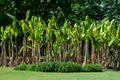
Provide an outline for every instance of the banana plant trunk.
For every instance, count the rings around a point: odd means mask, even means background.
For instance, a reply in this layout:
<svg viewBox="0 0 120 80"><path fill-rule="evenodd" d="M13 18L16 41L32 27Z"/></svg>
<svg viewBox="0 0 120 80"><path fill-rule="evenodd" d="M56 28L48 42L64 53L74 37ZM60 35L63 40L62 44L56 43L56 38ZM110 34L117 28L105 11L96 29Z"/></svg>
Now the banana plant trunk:
<svg viewBox="0 0 120 80"><path fill-rule="evenodd" d="M62 51L62 46L59 46L59 48L58 59L61 63L62 60L62 53L61 55Z"/></svg>
<svg viewBox="0 0 120 80"><path fill-rule="evenodd" d="M11 60L12 58L11 62L13 67L14 63L14 42L12 42L12 48L11 46L12 50L12 54L11 52L12 56L10 57L12 57Z"/></svg>
<svg viewBox="0 0 120 80"><path fill-rule="evenodd" d="M4 66L7 66L7 56L6 49L6 45L4 41L3 46L3 62Z"/></svg>
<svg viewBox="0 0 120 80"><path fill-rule="evenodd" d="M9 50L8 48L9 54L9 66L13 66L14 64L13 65L14 61L13 59L14 57L14 43L11 41L9 41L9 47L8 45Z"/></svg>
<svg viewBox="0 0 120 80"><path fill-rule="evenodd" d="M81 53L80 55L81 51L81 47L80 49L81 45L81 42L77 41L76 44L76 62L79 63L81 62Z"/></svg>
<svg viewBox="0 0 120 80"><path fill-rule="evenodd" d="M0 55L1 59L1 65L4 65L3 60L4 58L3 54L4 55L3 47L3 43L2 42L1 49L1 57Z"/></svg>
<svg viewBox="0 0 120 80"><path fill-rule="evenodd" d="M0 53L0 66L2 66L2 62L1 55ZM1 53L3 52L1 51L0 49ZM0 45L0 47L1 47L1 46Z"/></svg>
<svg viewBox="0 0 120 80"><path fill-rule="evenodd" d="M12 57L11 52L11 41L9 41L8 44L8 50L9 54L8 52L9 56L9 66L12 66L11 61L11 55Z"/></svg>
<svg viewBox="0 0 120 80"><path fill-rule="evenodd" d="M105 68L109 65L110 61L110 56L109 52L110 54L110 50L111 49L107 48L106 53L106 59L105 64Z"/></svg>
<svg viewBox="0 0 120 80"><path fill-rule="evenodd" d="M18 54L18 50L17 39L15 39L15 52L17 56Z"/></svg>
<svg viewBox="0 0 120 80"><path fill-rule="evenodd" d="M15 60L14 61L14 65L18 65L20 62L18 55L18 50L17 39L15 37L15 51L16 55L14 56Z"/></svg>
<svg viewBox="0 0 120 80"><path fill-rule="evenodd" d="M87 39L85 40L85 44L84 51L85 49L84 56L83 66L87 64L88 62L89 50L89 40Z"/></svg>
<svg viewBox="0 0 120 80"><path fill-rule="evenodd" d="M48 60L49 62L52 61L52 42L50 42L52 41L48 42Z"/></svg>
<svg viewBox="0 0 120 80"><path fill-rule="evenodd" d="M48 51L49 53L48 48L48 44L47 42L44 48L44 55L43 60L44 62L48 62Z"/></svg>
<svg viewBox="0 0 120 80"><path fill-rule="evenodd" d="M102 50L101 53L102 51L101 56L102 56L101 59L102 60L101 63L102 66L105 67L106 61L106 51L107 49L105 44L103 44L102 46Z"/></svg>
<svg viewBox="0 0 120 80"><path fill-rule="evenodd" d="M22 63L25 64L26 54L26 44L27 46L26 41L26 37L23 37L23 52Z"/></svg>
<svg viewBox="0 0 120 80"><path fill-rule="evenodd" d="M101 50L98 50L97 53L97 63L100 64L102 64L99 62L101 62L100 58L101 60L100 53L101 55Z"/></svg>
<svg viewBox="0 0 120 80"><path fill-rule="evenodd" d="M35 59L35 53L36 49L35 48L34 41L32 41L32 63L36 63L35 62L36 57Z"/></svg>
<svg viewBox="0 0 120 80"><path fill-rule="evenodd" d="M95 48L93 42L91 40L91 62L93 65L96 61L95 62L96 58L95 53Z"/></svg>
<svg viewBox="0 0 120 80"><path fill-rule="evenodd" d="M114 54L114 63L113 61L114 65L113 63L113 69L116 70L118 69L118 48L116 48Z"/></svg>
<svg viewBox="0 0 120 80"><path fill-rule="evenodd" d="M70 56L69 55L68 61L72 61L72 44L69 44L68 47L68 52Z"/></svg>
<svg viewBox="0 0 120 80"><path fill-rule="evenodd" d="M62 45L62 58L63 56L62 61L64 61L65 63L66 59L66 44L64 42Z"/></svg>
<svg viewBox="0 0 120 80"><path fill-rule="evenodd" d="M41 63L41 58L40 49L40 45L38 43L37 47L38 55L38 62Z"/></svg>

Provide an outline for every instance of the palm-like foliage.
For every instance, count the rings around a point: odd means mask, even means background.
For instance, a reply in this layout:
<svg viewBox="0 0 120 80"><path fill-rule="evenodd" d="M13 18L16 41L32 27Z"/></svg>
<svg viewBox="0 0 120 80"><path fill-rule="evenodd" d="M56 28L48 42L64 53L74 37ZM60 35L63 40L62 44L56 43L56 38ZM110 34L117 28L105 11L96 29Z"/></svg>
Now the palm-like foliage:
<svg viewBox="0 0 120 80"><path fill-rule="evenodd" d="M7 56L6 51L6 46L5 48L6 44L5 43L7 39L7 33L6 28L5 30L2 26L1 29L1 52L2 60L1 58L2 62L1 60L2 64L7 65L7 57L6 54Z"/></svg>
<svg viewBox="0 0 120 80"><path fill-rule="evenodd" d="M18 33L17 23L14 19L13 23L5 28L1 27L0 36L1 36L0 41L1 39L1 55L5 60L4 64L7 63L6 58L7 60L7 56L12 57L12 66L14 61L13 57L16 57L16 54L21 57L22 57L22 62L25 63L32 63L46 61L74 61L76 62L84 65L88 63L97 63L101 64L105 67L110 66L108 65L115 67L113 66L119 65L120 62L118 60L120 59L118 53L119 55L120 39L120 26L119 24L116 28L115 25L115 20L109 21L108 17L104 19L100 22L92 20L91 20L87 15L85 20L83 21L79 21L79 23L75 23L74 25L69 21L65 21L64 25L59 26L56 21L55 17L51 17L46 24L40 17L33 16L29 19L29 10L26 15L26 19L18 21L22 31L20 32L23 32L23 36L21 40L23 41L23 45L17 45L15 41L17 41L14 39L20 38L17 36L21 34ZM20 49L17 47L21 47L20 51L19 52L23 51L23 54L18 54L17 50L15 49ZM9 42L9 47L7 51L6 47L7 48L6 44L8 44ZM113 62L114 64L117 59L117 64L112 65ZM6 54L9 52L9 55Z"/></svg>

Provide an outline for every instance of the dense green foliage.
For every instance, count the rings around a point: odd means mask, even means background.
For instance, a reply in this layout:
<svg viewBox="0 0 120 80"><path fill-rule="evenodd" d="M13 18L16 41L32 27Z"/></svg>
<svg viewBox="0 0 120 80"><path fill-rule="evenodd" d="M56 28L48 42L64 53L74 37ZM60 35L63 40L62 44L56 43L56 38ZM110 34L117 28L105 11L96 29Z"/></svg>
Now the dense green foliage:
<svg viewBox="0 0 120 80"><path fill-rule="evenodd" d="M23 19L25 14L27 10L30 10L31 12L31 17L32 15L37 16L41 16L43 20L48 21L46 20L52 16L55 16L57 19L59 23L63 23L65 20L69 20L73 22L78 22L80 18L81 19L83 20L87 14L91 19L100 20L104 19L102 18L109 17L111 19L115 18L120 19L120 15L119 17L120 11L119 12L120 7L120 3L117 2L120 0L71 0L38 0L19 0L21 1L15 0L0 0L0 26L3 25L9 24L11 21L11 19L5 14L10 14L16 17L18 20Z"/></svg>
<svg viewBox="0 0 120 80"><path fill-rule="evenodd" d="M17 66L13 69L16 70L27 70L28 66L25 64L21 64Z"/></svg>
<svg viewBox="0 0 120 80"><path fill-rule="evenodd" d="M27 65L21 64L17 66L15 66L14 70L26 70L35 71L48 72L80 72L81 70L81 66L79 64L72 62L46 62L39 64L35 64Z"/></svg>
<svg viewBox="0 0 120 80"><path fill-rule="evenodd" d="M88 64L84 66L82 66L82 72L102 72L102 66L101 66L97 64Z"/></svg>
<svg viewBox="0 0 120 80"><path fill-rule="evenodd" d="M116 0L61 0L23 0L19 1L13 0L0 0L0 5L3 7L0 7L0 45L1 50L0 51L0 65L11 66L21 64L19 63L28 64L45 62L58 61L65 61L63 62L70 61L79 63L83 65L90 63L94 63L101 64L103 67L115 69L119 69L120 65L120 26L119 19L120 19L119 15L120 3ZM26 12L26 16L24 16L25 14Z"/></svg>
<svg viewBox="0 0 120 80"><path fill-rule="evenodd" d="M54 16L50 19L48 19L48 22L44 22L41 18L42 17L31 16L33 17L29 18L29 10L26 14L26 18L21 20L14 20L11 25L7 25L5 29L2 25L0 33L1 47L0 64L2 65L11 66L16 65L21 63L28 64L39 62L37 63L44 62L49 61L47 62L56 61L72 61L82 64L80 65L84 65L88 63L95 63L100 64L105 67L111 67L114 69L119 69L120 64L120 55L119 57L120 50L119 52L120 46L120 23L116 24L116 20L114 20L110 21L109 18L106 18L101 21L102 22L91 20L87 15L84 21L80 19L79 23L72 24L70 21L65 21L63 25L59 25L57 22L56 18ZM18 29L17 25L18 26L20 27Z"/></svg>
<svg viewBox="0 0 120 80"><path fill-rule="evenodd" d="M102 72L103 71L102 66L101 66L97 64L88 64L84 66L81 67L80 64L77 64L73 62L44 62L40 64L36 63L38 64L34 64L28 65L22 64L15 66L14 70L27 70L34 71L49 72Z"/></svg>

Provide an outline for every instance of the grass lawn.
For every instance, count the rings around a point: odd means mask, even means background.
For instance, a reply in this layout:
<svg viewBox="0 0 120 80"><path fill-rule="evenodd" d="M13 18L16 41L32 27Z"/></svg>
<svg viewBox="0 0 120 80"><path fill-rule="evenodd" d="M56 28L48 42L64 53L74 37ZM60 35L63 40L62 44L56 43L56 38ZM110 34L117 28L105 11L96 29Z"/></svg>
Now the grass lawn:
<svg viewBox="0 0 120 80"><path fill-rule="evenodd" d="M80 73L51 73L39 72L23 71L16 71L11 69L1 68L0 69L0 80L120 80L120 74L119 70L118 72L112 71L102 72L94 73L96 72L88 73L82 73L84 72Z"/></svg>

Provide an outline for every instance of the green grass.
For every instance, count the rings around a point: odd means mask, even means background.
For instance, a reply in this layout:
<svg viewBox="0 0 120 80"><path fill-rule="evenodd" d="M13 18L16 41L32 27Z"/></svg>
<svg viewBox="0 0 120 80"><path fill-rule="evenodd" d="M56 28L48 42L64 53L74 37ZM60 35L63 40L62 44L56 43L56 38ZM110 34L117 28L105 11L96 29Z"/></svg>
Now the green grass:
<svg viewBox="0 0 120 80"><path fill-rule="evenodd" d="M17 71L10 69L6 68L8 69L4 68L0 68L0 80L120 80L120 72L118 71L119 72L111 71L101 72L83 73L85 72L79 73L50 73L40 72L24 71Z"/></svg>

